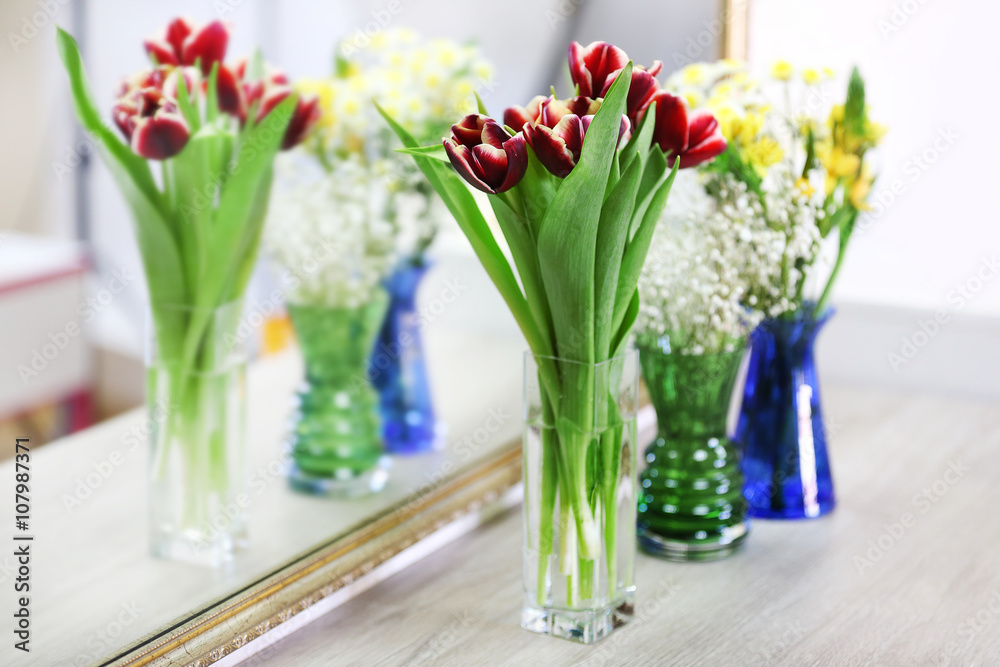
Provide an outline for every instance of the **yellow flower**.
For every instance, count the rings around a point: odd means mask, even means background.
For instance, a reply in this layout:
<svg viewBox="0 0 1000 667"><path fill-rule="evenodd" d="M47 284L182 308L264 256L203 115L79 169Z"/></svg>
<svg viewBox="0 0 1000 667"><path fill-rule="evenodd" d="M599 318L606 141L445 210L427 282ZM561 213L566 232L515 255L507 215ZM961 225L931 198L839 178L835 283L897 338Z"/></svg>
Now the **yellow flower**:
<svg viewBox="0 0 1000 667"><path fill-rule="evenodd" d="M865 139L873 145L880 143L888 129L886 125L876 122L870 121L866 124L865 133Z"/></svg>
<svg viewBox="0 0 1000 667"><path fill-rule="evenodd" d="M732 97L734 92L734 87L732 83L726 82L721 82L712 89L713 96L724 97Z"/></svg>
<svg viewBox="0 0 1000 667"><path fill-rule="evenodd" d="M841 104L832 106L829 118L828 123L832 128L832 124L842 122L844 118L845 109L843 104Z"/></svg>
<svg viewBox="0 0 1000 667"><path fill-rule="evenodd" d="M719 124L721 132L728 142L732 142L740 131L741 123L741 119L737 110L730 105L713 106L710 100L709 107Z"/></svg>
<svg viewBox="0 0 1000 667"><path fill-rule="evenodd" d="M353 98L349 98L343 102L343 112L348 116L354 116L361 112L362 106L359 100Z"/></svg>
<svg viewBox="0 0 1000 667"><path fill-rule="evenodd" d="M743 152L745 159L760 173L765 172L768 167L781 161L784 156L783 151L778 142L771 137L763 136L746 146Z"/></svg>
<svg viewBox="0 0 1000 667"><path fill-rule="evenodd" d="M796 188L806 197L811 197L815 193L815 189L807 179L803 177L799 177L796 182Z"/></svg>
<svg viewBox="0 0 1000 667"><path fill-rule="evenodd" d="M831 148L825 147L817 148L817 154L829 174L835 177L849 177L857 174L860 164L860 158L854 154L844 152L841 147L837 146Z"/></svg>
<svg viewBox="0 0 1000 667"><path fill-rule="evenodd" d="M375 50L380 50L386 47L388 43L388 40L384 32L379 32L372 36L369 45L369 47Z"/></svg>
<svg viewBox="0 0 1000 667"><path fill-rule="evenodd" d="M792 76L794 72L794 68L790 62L784 60L780 60L775 62L771 70L771 76L775 79L782 81L788 81Z"/></svg>
<svg viewBox="0 0 1000 667"><path fill-rule="evenodd" d="M705 63L694 63L684 68L681 72L681 78L684 83L690 85L699 85L705 81L707 70Z"/></svg>
<svg viewBox="0 0 1000 667"><path fill-rule="evenodd" d="M321 114L320 118L317 124L321 127L328 128L334 124L333 107L333 98L334 94L333 89L328 80L320 79L301 79L296 82L295 88L299 93L307 95L315 95L318 100L318 104Z"/></svg>
<svg viewBox="0 0 1000 667"><path fill-rule="evenodd" d="M857 209L861 211L871 210L872 207L866 202L869 195L873 181L872 179L863 177L856 180L849 189L849 199L852 205Z"/></svg>
<svg viewBox="0 0 1000 667"><path fill-rule="evenodd" d="M695 89L688 89L681 94L687 102L690 109L698 109L704 103L704 99L701 93Z"/></svg>
<svg viewBox="0 0 1000 667"><path fill-rule="evenodd" d="M747 112L743 118L738 131L738 137L741 143L748 145L757 137L764 124L764 117L761 113Z"/></svg>
<svg viewBox="0 0 1000 667"><path fill-rule="evenodd" d="M480 61L472 69L472 71L480 81L487 82L493 79L493 69L488 63Z"/></svg>
<svg viewBox="0 0 1000 667"><path fill-rule="evenodd" d="M814 68L804 68L801 74L803 82L808 85L814 85L821 80L820 72Z"/></svg>
<svg viewBox="0 0 1000 667"><path fill-rule="evenodd" d="M830 67L824 67L822 71L824 75L827 79L831 79L835 78L835 71Z"/></svg>

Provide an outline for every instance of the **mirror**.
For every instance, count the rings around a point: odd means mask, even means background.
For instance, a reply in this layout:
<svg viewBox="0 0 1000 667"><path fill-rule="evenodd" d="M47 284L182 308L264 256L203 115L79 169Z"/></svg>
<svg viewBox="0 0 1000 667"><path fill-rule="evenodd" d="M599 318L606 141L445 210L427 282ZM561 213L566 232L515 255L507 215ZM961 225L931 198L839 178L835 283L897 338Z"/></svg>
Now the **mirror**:
<svg viewBox="0 0 1000 667"><path fill-rule="evenodd" d="M500 298L457 229L442 230L430 253L435 263L419 291L417 312L427 315L423 345L435 410L442 429L440 451L394 459L381 492L350 501L300 494L288 487L286 441L296 390L303 378L301 355L295 346L259 357L249 366L246 395L248 467L251 473L243 503L249 517L248 542L228 566L215 569L150 557L147 530L148 438L160 417L140 407L50 443L46 438L29 442L30 478L30 652L4 664L210 664L269 632L283 632L387 577L465 530L470 530L484 513L518 500L509 493L520 477L522 355L526 346ZM565 44L602 39L619 44L640 61L670 53L665 74L694 60L711 59L741 50L744 3L552 1L543 8L521 2L504 10L517 17L537 13L536 19L521 22L513 38L510 30L496 30L484 13L493 9L456 0L391 11L399 3L248 0L211 5L192 0L166 7L156 2L81 3L58 15L57 22L79 38L96 98L102 105L112 99L116 81L123 72L139 69L143 53L136 41L181 12L203 20L220 11L223 18L247 29L240 32L233 51L248 52L258 42L270 58L298 76L323 76L329 69L329 55L338 36L347 39L388 16L393 27L411 27L422 35L476 41L495 67L495 78L483 82L482 97L495 114L510 104L523 104L533 92L565 80ZM90 160L53 186L54 209L67 219L92 257L91 285L81 283L66 298L70 308L106 291L111 274L142 276L129 213L102 160ZM115 295L86 330L99 346L118 346L133 372L123 373L119 393L136 406L142 399L143 288L141 279ZM65 84L49 38L37 65ZM0 558L0 583L7 587L21 574L13 554ZM272 284L261 270L247 295L249 306L261 302ZM82 137L75 120L60 116L59 136L76 147ZM0 525L14 526L16 507L0 503ZM9 480L16 474L16 459L0 461L0 479ZM25 313L43 302L40 293L25 292ZM19 393L17 379L4 380L2 397ZM70 107L64 86L53 96L62 110ZM30 3L11 3L16 16L35 11ZM3 607L13 614L17 600L4 596ZM656 31L637 28L636 20L661 27ZM521 73L535 71L547 86ZM12 445L19 423L5 441Z"/></svg>

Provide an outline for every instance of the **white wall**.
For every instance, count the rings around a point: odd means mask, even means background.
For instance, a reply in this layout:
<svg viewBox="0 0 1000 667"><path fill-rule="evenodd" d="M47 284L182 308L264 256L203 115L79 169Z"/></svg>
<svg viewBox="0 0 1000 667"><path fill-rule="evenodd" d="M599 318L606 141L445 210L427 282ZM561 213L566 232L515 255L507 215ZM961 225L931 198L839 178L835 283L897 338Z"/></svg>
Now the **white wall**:
<svg viewBox="0 0 1000 667"><path fill-rule="evenodd" d="M891 128L878 154L882 173L872 193L881 200L854 239L835 294L836 301L904 307L919 310L1000 317L1000 279L987 280L979 287L977 274L996 276L984 260L1000 257L1000 219L995 202L1000 176L1000 135L991 125L1000 103L1000 89L997 85L1000 58L995 29L1000 23L1000 4L986 0L847 0L819 2L796 0L751 0L749 59L754 66L767 67L780 57L801 65L830 65L841 75L837 86L844 85L851 65L858 64L865 78L873 115ZM967 285L980 290L966 299L955 288Z"/></svg>

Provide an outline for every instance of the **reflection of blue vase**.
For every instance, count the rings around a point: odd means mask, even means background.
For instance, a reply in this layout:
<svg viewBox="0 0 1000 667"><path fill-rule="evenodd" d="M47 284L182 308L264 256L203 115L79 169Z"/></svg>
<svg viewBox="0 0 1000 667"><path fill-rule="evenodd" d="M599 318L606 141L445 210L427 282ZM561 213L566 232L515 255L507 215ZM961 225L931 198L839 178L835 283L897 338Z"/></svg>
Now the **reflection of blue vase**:
<svg viewBox="0 0 1000 667"><path fill-rule="evenodd" d="M788 317L764 320L752 334L748 370L736 439L744 448L745 493L751 516L780 519L815 518L834 509L835 498L827 451L818 380L815 367L814 346L816 335L833 313L829 308L817 318L807 303L804 308Z"/></svg>
<svg viewBox="0 0 1000 667"><path fill-rule="evenodd" d="M416 309L416 296L419 285L430 265L424 260L402 262L391 276L386 279L385 286L391 297L390 306L369 363L369 375L380 396L384 440L387 452L395 454L416 454L432 450L436 443L436 424L428 382L421 336L420 319Z"/></svg>

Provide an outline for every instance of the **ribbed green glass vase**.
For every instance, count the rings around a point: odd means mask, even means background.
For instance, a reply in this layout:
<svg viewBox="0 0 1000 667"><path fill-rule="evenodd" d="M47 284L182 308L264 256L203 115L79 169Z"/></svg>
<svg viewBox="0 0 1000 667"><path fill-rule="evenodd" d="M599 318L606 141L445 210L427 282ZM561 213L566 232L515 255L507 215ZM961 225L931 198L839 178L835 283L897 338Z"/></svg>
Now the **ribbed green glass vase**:
<svg viewBox="0 0 1000 667"><path fill-rule="evenodd" d="M378 331L386 312L388 297L382 290L368 304L356 308L290 305L288 309L304 360L306 378L298 393L298 403L291 434L291 452L293 463L289 478L294 489L309 493L353 497L381 490L387 479L387 461L382 440L377 395L368 378L367 364Z"/></svg>
<svg viewBox="0 0 1000 667"><path fill-rule="evenodd" d="M748 532L739 449L727 436L727 413L743 354L743 345L737 342L730 353L682 354L671 350L666 336L657 341L639 345L641 369L658 418L658 436L646 449L646 468L641 477L638 512L638 534L640 546L649 553L672 560L711 560L731 555L741 546Z"/></svg>

